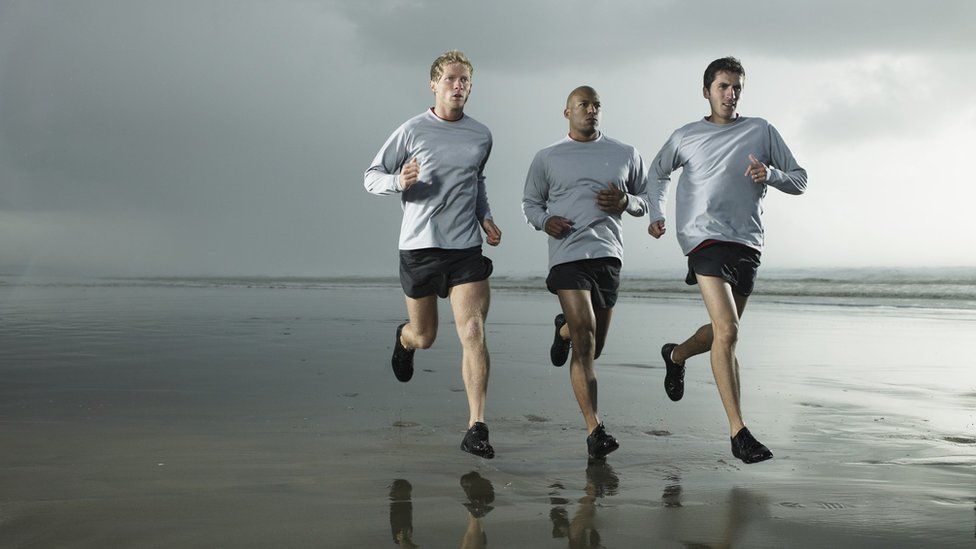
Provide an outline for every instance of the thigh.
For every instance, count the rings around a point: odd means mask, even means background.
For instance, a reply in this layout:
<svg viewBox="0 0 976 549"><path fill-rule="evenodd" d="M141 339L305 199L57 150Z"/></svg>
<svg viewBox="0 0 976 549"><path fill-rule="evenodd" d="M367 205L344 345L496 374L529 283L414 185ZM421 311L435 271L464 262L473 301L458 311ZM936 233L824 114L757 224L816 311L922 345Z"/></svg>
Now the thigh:
<svg viewBox="0 0 976 549"><path fill-rule="evenodd" d="M561 289L556 291L562 310L565 316L571 332L583 330L594 332L596 331L596 315L592 304L591 293L589 290L567 290Z"/></svg>
<svg viewBox="0 0 976 549"><path fill-rule="evenodd" d="M413 298L405 296L406 305L409 321L415 331L421 333L425 333L436 332L438 322L437 295L430 295L419 298Z"/></svg>
<svg viewBox="0 0 976 549"><path fill-rule="evenodd" d="M741 319L749 296L743 295L738 293L733 290L733 298L736 306L737 316Z"/></svg>
<svg viewBox="0 0 976 549"><path fill-rule="evenodd" d="M737 325L739 316L736 305L736 301L730 285L727 281L720 277L697 274L697 282L706 308L713 325Z"/></svg>
<svg viewBox="0 0 976 549"><path fill-rule="evenodd" d="M490 287L487 279L479 281L461 284L451 287L449 293L450 301L456 324L459 332L469 318L478 318L482 320L486 319L490 304Z"/></svg>
<svg viewBox="0 0 976 549"><path fill-rule="evenodd" d="M598 349L602 349L606 339L609 329L613 312L613 308L602 309L598 308L594 309L595 317L595 328L596 344Z"/></svg>

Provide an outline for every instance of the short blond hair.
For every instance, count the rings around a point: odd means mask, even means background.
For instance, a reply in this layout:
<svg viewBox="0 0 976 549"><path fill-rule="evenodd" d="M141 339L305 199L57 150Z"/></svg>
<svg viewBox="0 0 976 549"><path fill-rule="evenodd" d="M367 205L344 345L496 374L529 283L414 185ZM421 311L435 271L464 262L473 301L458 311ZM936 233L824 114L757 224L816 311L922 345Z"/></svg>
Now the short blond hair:
<svg viewBox="0 0 976 549"><path fill-rule="evenodd" d="M471 63L464 53L458 50L448 50L433 61L430 71L430 81L437 82L442 75L444 66L457 63L466 66L473 76L474 69Z"/></svg>

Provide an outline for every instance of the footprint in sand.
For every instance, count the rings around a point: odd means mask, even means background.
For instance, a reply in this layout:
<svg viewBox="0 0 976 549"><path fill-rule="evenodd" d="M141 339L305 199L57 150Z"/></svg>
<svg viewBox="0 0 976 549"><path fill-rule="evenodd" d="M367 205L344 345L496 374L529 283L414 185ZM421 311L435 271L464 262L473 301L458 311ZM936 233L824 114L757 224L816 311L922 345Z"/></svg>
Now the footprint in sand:
<svg viewBox="0 0 976 549"><path fill-rule="evenodd" d="M644 431L645 434L656 436L669 436L672 434L670 431L664 430L651 430L647 431Z"/></svg>
<svg viewBox="0 0 976 549"><path fill-rule="evenodd" d="M342 396L350 398L356 397L360 394L357 392L345 392L347 393L342 393Z"/></svg>
<svg viewBox="0 0 976 549"><path fill-rule="evenodd" d="M409 421L396 421L392 423L392 426L400 428L405 428L416 427L420 424L415 422Z"/></svg>
<svg viewBox="0 0 976 549"><path fill-rule="evenodd" d="M523 417L530 422L547 422L551 420L546 417L533 414L527 414Z"/></svg>

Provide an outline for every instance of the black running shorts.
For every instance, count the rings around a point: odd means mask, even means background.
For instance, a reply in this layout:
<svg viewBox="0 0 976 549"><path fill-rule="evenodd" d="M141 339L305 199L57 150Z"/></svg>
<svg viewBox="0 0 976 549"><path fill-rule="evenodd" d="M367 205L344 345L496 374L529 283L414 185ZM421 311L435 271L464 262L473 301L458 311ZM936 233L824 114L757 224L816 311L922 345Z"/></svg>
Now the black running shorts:
<svg viewBox="0 0 976 549"><path fill-rule="evenodd" d="M494 269L491 260L483 256L481 245L465 249L453 249L431 248L399 251L400 263L399 275L402 288L406 296L416 299L435 294L442 298L447 298L450 288L459 285L488 279Z"/></svg>
<svg viewBox="0 0 976 549"><path fill-rule="evenodd" d="M600 309L610 309L616 304L620 279L621 261L613 256L604 258L586 259L560 264L552 267L546 281L547 288L552 294L557 294L557 290L572 290L581 289L590 291L593 307Z"/></svg>
<svg viewBox="0 0 976 549"><path fill-rule="evenodd" d="M741 244L728 242L718 242L688 254L688 273L685 280L688 285L697 285L696 273L702 275L720 277L730 284L733 291L741 296L748 296L752 293L760 262L760 251Z"/></svg>

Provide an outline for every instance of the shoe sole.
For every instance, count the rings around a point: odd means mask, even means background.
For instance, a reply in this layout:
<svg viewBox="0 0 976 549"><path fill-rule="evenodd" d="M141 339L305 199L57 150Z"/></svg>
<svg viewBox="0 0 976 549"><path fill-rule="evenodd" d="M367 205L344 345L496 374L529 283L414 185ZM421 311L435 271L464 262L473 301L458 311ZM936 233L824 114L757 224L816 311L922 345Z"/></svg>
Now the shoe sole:
<svg viewBox="0 0 976 549"><path fill-rule="evenodd" d="M746 464L752 464L761 462L769 460L774 457L770 451L769 455L760 456L753 458L749 458L734 454L732 455Z"/></svg>
<svg viewBox="0 0 976 549"><path fill-rule="evenodd" d="M462 451L466 452L472 455L486 459L493 459L495 455L493 448L491 450L484 452L479 452L469 447L463 442L461 446Z"/></svg>

